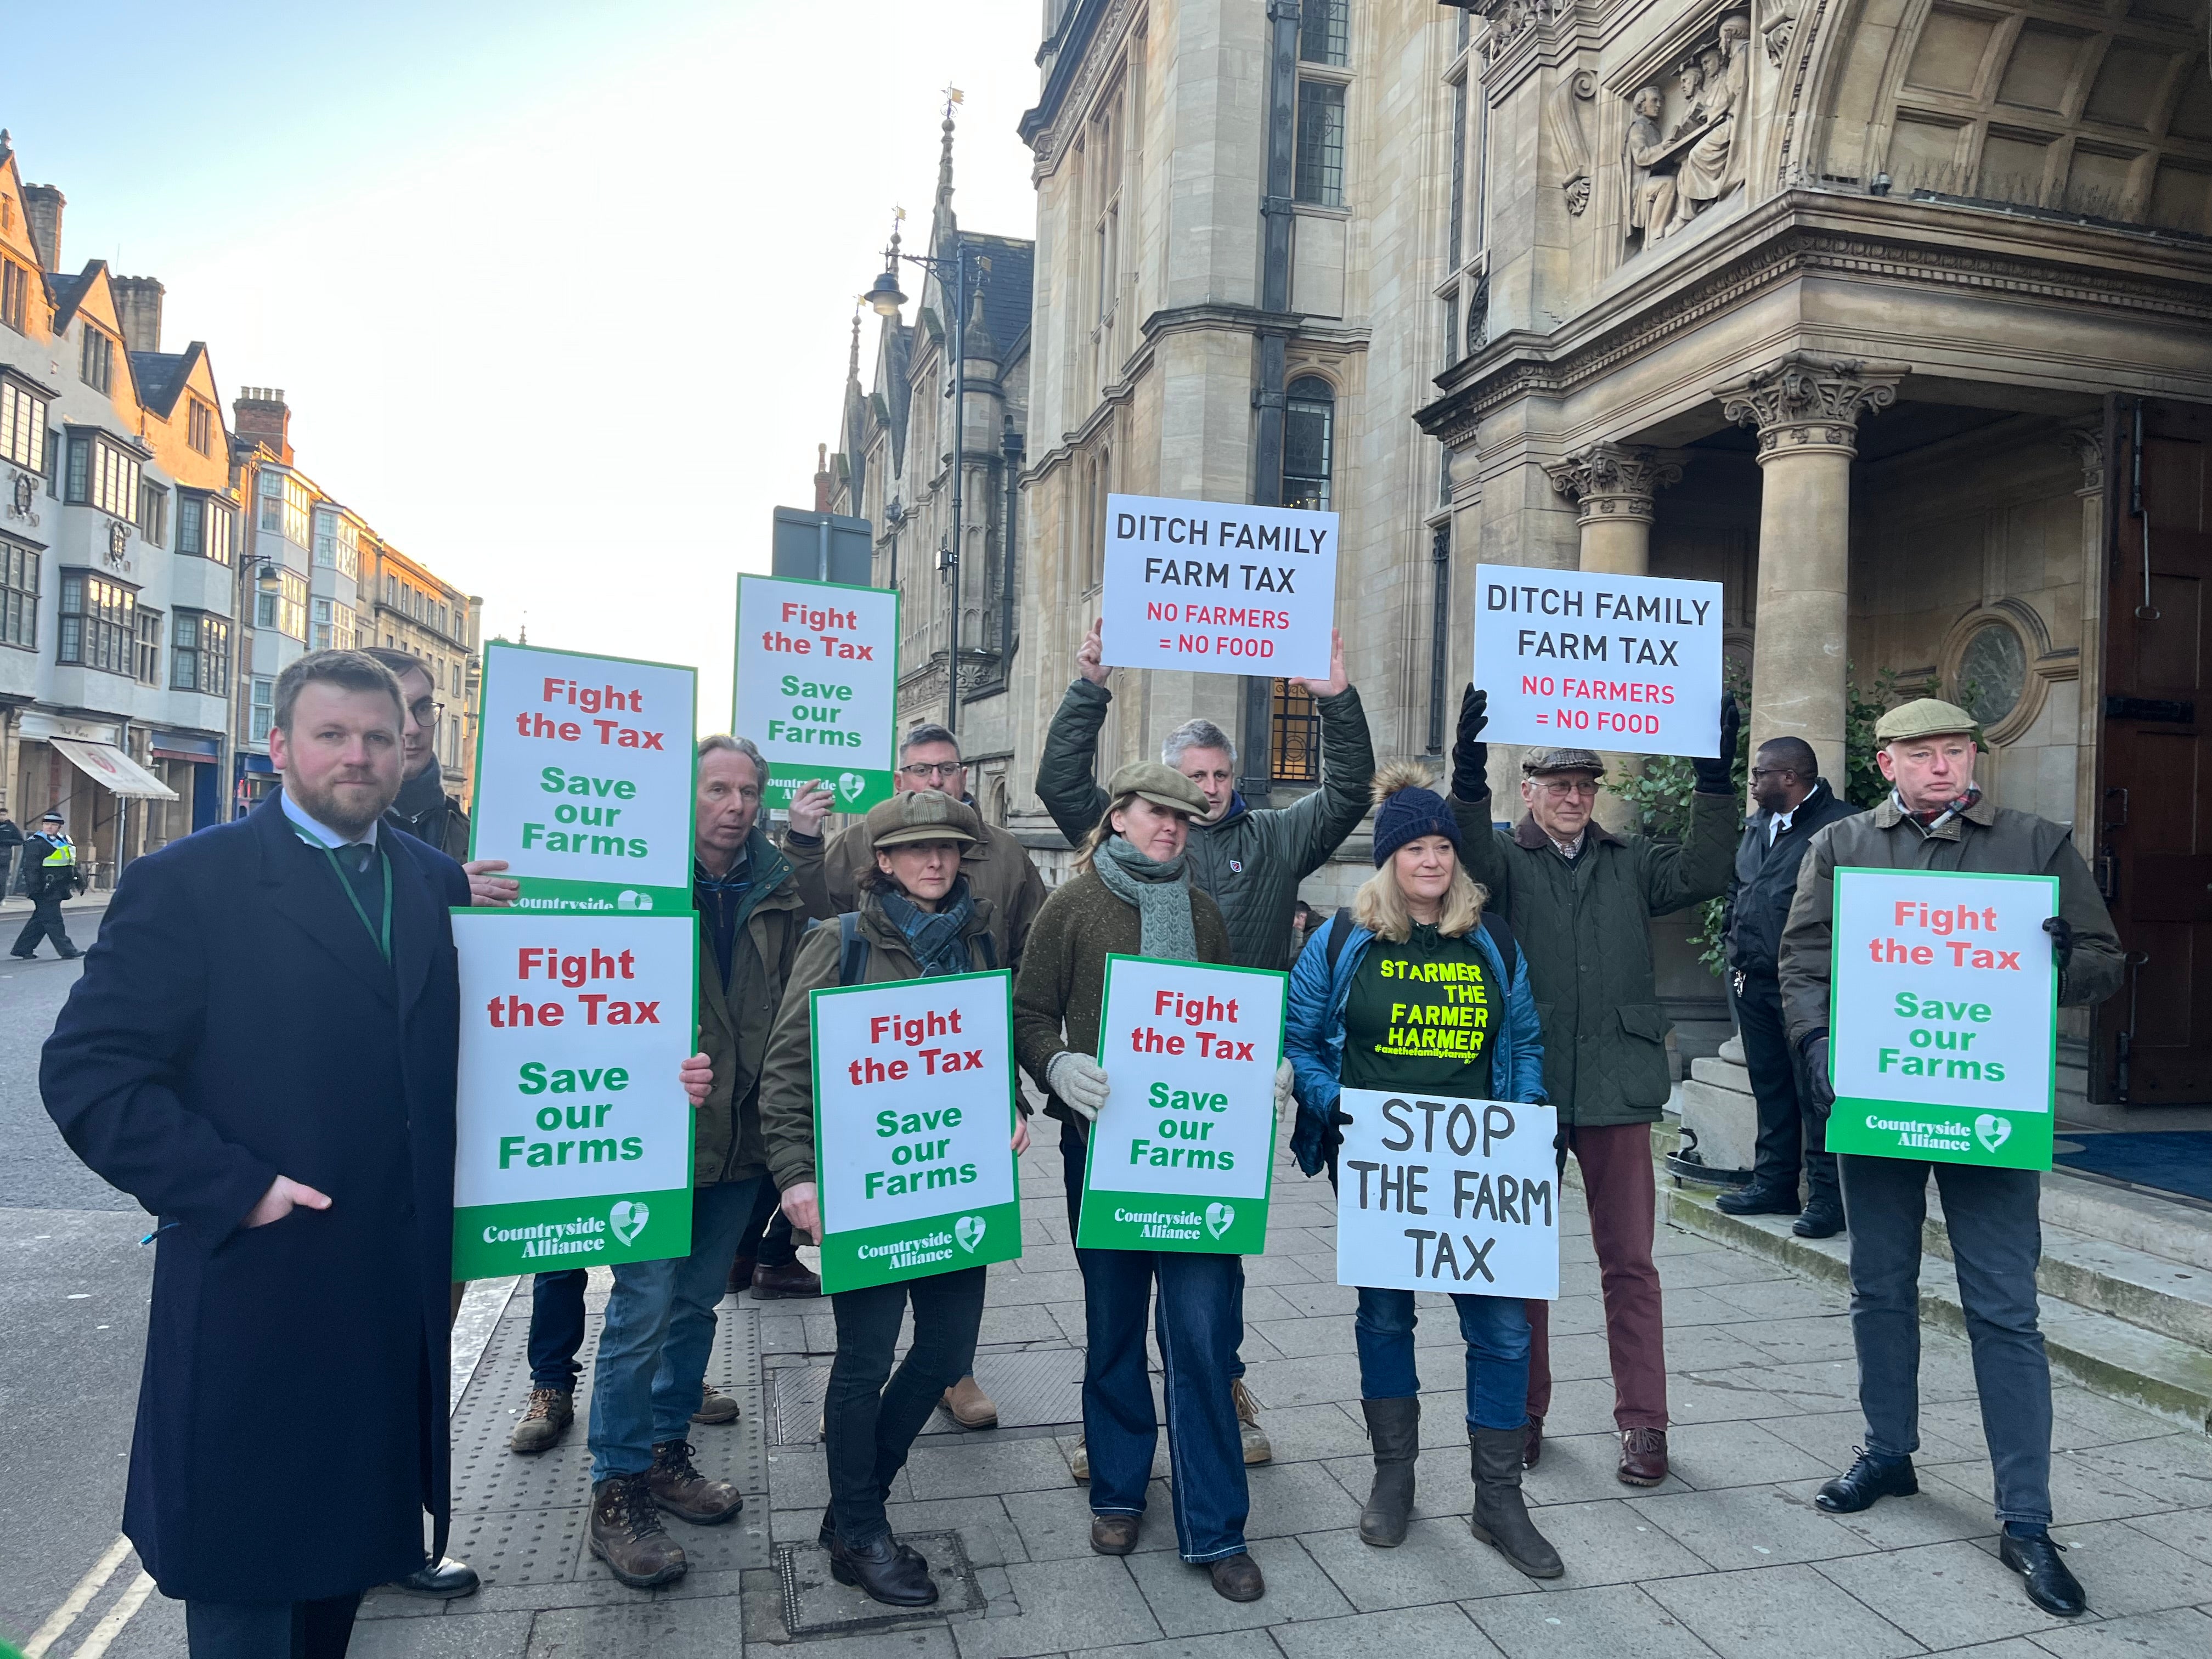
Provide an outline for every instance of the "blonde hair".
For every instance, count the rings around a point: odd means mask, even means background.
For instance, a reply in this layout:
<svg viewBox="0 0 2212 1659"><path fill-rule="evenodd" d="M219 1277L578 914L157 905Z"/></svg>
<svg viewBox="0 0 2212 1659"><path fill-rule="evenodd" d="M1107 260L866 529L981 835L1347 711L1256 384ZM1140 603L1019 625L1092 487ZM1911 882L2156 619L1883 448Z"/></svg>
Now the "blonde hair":
<svg viewBox="0 0 2212 1659"><path fill-rule="evenodd" d="M1413 924L1411 912L1395 875L1395 858L1379 868L1356 892L1352 907L1353 921L1360 927L1392 943L1402 944L1409 938ZM1443 900L1438 923L1439 933L1449 938L1464 937L1478 926L1489 896L1486 889L1472 878L1455 848L1453 880ZM1370 787L1376 804L1407 788L1431 788L1433 780L1426 767L1415 761L1389 762L1378 769Z"/></svg>
<svg viewBox="0 0 2212 1659"><path fill-rule="evenodd" d="M1112 821L1115 812L1127 810L1138 797L1133 791L1112 799L1101 814L1097 822L1079 846L1073 866L1078 874L1091 870L1097 852L1115 834Z"/></svg>

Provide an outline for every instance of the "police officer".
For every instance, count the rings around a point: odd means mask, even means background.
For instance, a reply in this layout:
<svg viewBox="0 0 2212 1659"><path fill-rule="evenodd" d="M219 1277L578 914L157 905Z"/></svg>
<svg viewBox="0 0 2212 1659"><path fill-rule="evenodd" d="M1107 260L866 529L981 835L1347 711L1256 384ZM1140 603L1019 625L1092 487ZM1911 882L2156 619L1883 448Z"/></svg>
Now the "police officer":
<svg viewBox="0 0 2212 1659"><path fill-rule="evenodd" d="M1759 745L1748 777L1757 811L1745 824L1730 884L1726 940L1735 1016L1757 1106L1759 1126L1755 1169L1748 1187L1721 1195L1717 1206L1728 1213L1797 1215L1793 1231L1803 1237L1829 1237L1843 1229L1844 1218L1833 1158L1824 1148L1820 1123L1802 1097L1800 1065L1786 1038L1777 969L1779 942L1807 847L1817 831L1858 810L1837 798L1826 781L1818 775L1814 752L1801 738L1780 736ZM1808 1194L1801 1213L1801 1163Z"/></svg>
<svg viewBox="0 0 2212 1659"><path fill-rule="evenodd" d="M26 891L33 902L33 915L15 941L12 953L17 959L32 959L41 939L50 938L59 957L71 960L81 954L68 934L60 908L64 899L82 891L83 883L75 847L65 832L64 814L57 808L44 813L40 831L25 839Z"/></svg>
<svg viewBox="0 0 2212 1659"><path fill-rule="evenodd" d="M1936 1177L1954 1261L1995 1483L2001 1561L2024 1578L2028 1599L2049 1613L2069 1618L2086 1611L2083 1590L2049 1538L2051 1398L2048 1363L2038 1322L2036 1272L2040 1253L2038 1171L1845 1153L1837 1158L1850 1236L1851 1313L1867 1440L1850 1469L1820 1489L1814 1502L1829 1514L1851 1513L1918 1490L1910 1455L1917 1446L1918 1286L1928 1178ZM2112 921L2065 825L1993 805L1972 782L1977 750L1972 715L1949 703L1923 697L1887 713L1875 726L1878 765L1894 787L1883 804L1821 830L1808 849L1781 943L1778 976L1790 1038L1803 1056L1815 1109L1825 1115L1834 1102L1828 1051L1832 872L1841 866L2055 877L2059 913L2045 923L2056 956L2060 1005L2093 1006L2118 988L2124 960Z"/></svg>

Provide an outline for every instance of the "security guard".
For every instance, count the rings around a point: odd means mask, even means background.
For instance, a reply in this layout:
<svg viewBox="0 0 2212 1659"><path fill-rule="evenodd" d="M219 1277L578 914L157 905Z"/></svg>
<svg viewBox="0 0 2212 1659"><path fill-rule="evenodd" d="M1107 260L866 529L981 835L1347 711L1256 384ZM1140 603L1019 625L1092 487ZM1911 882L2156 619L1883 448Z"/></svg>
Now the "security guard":
<svg viewBox="0 0 2212 1659"><path fill-rule="evenodd" d="M12 954L20 960L32 958L41 939L50 938L58 956L66 960L81 955L67 933L61 910L63 900L82 890L82 875L76 859L76 849L66 834L63 812L57 808L44 813L40 831L25 839L26 890L33 902L33 915L15 942Z"/></svg>
<svg viewBox="0 0 2212 1659"><path fill-rule="evenodd" d="M1918 1492L1910 1455L1917 1448L1918 1287L1928 1180L1933 1170L1954 1253L1994 1476L2001 1561L2024 1577L2029 1600L2050 1613L2069 1618L2086 1611L2085 1594L2048 1536L2051 1397L2048 1363L2038 1322L2036 1272L2040 1253L2038 1171L1844 1153L1837 1159L1850 1238L1851 1312L1867 1439L1852 1468L1818 1492L1814 1504L1830 1514L1859 1512L1885 1497ZM1807 851L1780 946L1778 975L1790 1040L1802 1054L1815 1109L1825 1116L1834 1103L1828 1033L1833 872L1840 866L2056 877L2059 914L2046 922L2056 957L2061 1006L2094 1005L2118 988L2124 958L2109 915L2066 826L1990 803L1972 783L1977 750L1972 715L1948 702L1924 697L1888 712L1876 725L1877 763L1893 791L1872 811L1844 818L1816 834Z"/></svg>

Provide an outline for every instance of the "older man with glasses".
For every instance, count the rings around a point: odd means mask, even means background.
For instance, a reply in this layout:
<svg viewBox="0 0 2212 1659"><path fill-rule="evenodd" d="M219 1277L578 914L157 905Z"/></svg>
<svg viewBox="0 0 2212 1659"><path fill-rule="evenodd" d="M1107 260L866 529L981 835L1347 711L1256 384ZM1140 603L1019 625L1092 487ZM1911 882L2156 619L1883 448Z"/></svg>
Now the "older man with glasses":
<svg viewBox="0 0 2212 1659"><path fill-rule="evenodd" d="M1522 760L1524 816L1512 830L1493 827L1487 778L1486 695L1470 685L1464 698L1454 756L1453 806L1462 828L1467 866L1520 939L1544 1028L1545 1088L1581 1169L1601 1273L1621 1449L1617 1477L1629 1486L1656 1486L1668 1474L1666 1379L1660 1281L1652 1258L1656 1196L1650 1132L1670 1095L1666 1018L1656 989L1650 919L1720 895L1728 885L1736 812L1730 773L1740 727L1734 700L1723 699L1717 758L1698 761L1689 834L1680 845L1607 831L1593 816L1604 763L1583 749L1532 750ZM1550 1396L1547 1303L1532 1302L1527 1465L1537 1462Z"/></svg>

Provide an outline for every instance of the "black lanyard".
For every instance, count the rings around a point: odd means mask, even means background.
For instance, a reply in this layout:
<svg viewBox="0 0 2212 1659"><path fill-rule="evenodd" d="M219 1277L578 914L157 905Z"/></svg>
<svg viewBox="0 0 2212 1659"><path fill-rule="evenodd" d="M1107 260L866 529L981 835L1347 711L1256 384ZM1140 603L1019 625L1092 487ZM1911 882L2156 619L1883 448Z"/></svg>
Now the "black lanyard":
<svg viewBox="0 0 2212 1659"><path fill-rule="evenodd" d="M293 828L304 842L323 851L360 921L377 944L383 960L389 966L391 960L391 933L392 902L392 884L388 863L380 845L373 845L371 849L378 858L383 879L381 928L372 923L349 878L336 858L334 849L294 823Z"/></svg>

